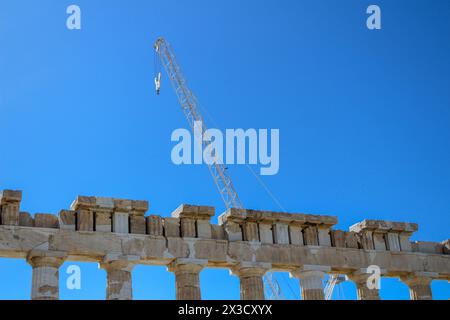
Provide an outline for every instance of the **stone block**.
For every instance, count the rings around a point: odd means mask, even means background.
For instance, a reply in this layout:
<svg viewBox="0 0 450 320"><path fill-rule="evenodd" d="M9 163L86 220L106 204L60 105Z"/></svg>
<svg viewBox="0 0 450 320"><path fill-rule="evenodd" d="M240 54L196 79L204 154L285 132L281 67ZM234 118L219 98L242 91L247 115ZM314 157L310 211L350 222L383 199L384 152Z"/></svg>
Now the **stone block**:
<svg viewBox="0 0 450 320"><path fill-rule="evenodd" d="M88 210L82 209L81 209L76 212L77 231L93 231L94 229L94 221L93 212Z"/></svg>
<svg viewBox="0 0 450 320"><path fill-rule="evenodd" d="M80 210L86 210L91 209L96 207L96 197L81 196L77 196L77 198L72 202L71 206L71 210L77 211Z"/></svg>
<svg viewBox="0 0 450 320"><path fill-rule="evenodd" d="M350 231L354 231L359 233L361 231L366 230L370 230L374 231L377 230L380 232L393 232L397 233L402 232L408 232L412 233L418 230L418 225L414 223L404 222L396 222L380 220L369 220L367 219L355 224L350 227Z"/></svg>
<svg viewBox="0 0 450 320"><path fill-rule="evenodd" d="M59 223L60 229L67 230L76 230L76 212L71 210L61 210L59 213Z"/></svg>
<svg viewBox="0 0 450 320"><path fill-rule="evenodd" d="M230 208L225 212L221 214L218 218L219 224L223 225L227 222L241 223L248 218L246 215L248 210L242 209Z"/></svg>
<svg viewBox="0 0 450 320"><path fill-rule="evenodd" d="M281 223L284 224L298 224L302 225L306 223L310 224L319 225L326 225L330 227L337 223L337 218L333 216L318 215L295 213L278 212L270 211L252 210L246 209L244 213L248 219L258 222L263 222L269 224ZM238 211L240 209L235 209L235 212L234 216L237 217L243 213Z"/></svg>
<svg viewBox="0 0 450 320"><path fill-rule="evenodd" d="M223 224L226 236L229 241L241 241L243 240L243 236L241 226L240 224L229 221L228 221L224 224Z"/></svg>
<svg viewBox="0 0 450 320"><path fill-rule="evenodd" d="M228 241L219 241L211 240L204 239L206 240L199 240L194 243L195 257L198 259L206 259L210 262L215 260L222 261L227 259L227 255Z"/></svg>
<svg viewBox="0 0 450 320"><path fill-rule="evenodd" d="M253 222L245 222L242 226L243 233L243 237L244 241L259 241L258 228L258 227L257 223Z"/></svg>
<svg viewBox="0 0 450 320"><path fill-rule="evenodd" d="M197 237L199 238L206 239L210 239L212 238L212 234L211 225L209 220L202 219L198 219L196 223L197 223Z"/></svg>
<svg viewBox="0 0 450 320"><path fill-rule="evenodd" d="M133 215L140 215L144 216L147 211L149 208L149 202L144 200L131 200L131 204L132 208L131 210Z"/></svg>
<svg viewBox="0 0 450 320"><path fill-rule="evenodd" d="M116 206L114 202L115 202L115 199L110 197L95 197L95 207L98 208L103 209L107 211L112 211ZM131 201L129 200L124 200L126 201L131 203ZM132 208L128 208L129 211Z"/></svg>
<svg viewBox="0 0 450 320"><path fill-rule="evenodd" d="M302 230L301 226L295 225L290 225L289 228L290 243L293 245L298 245L303 246L303 237Z"/></svg>
<svg viewBox="0 0 450 320"><path fill-rule="evenodd" d="M221 240L226 240L225 231L222 225L211 225L212 239Z"/></svg>
<svg viewBox="0 0 450 320"><path fill-rule="evenodd" d="M321 246L326 246L331 247L331 243L330 228L327 226L318 226L317 230L318 234L318 239L320 247Z"/></svg>
<svg viewBox="0 0 450 320"><path fill-rule="evenodd" d="M385 233L375 232L373 233L373 237L374 249L377 250L385 251L387 250L386 239L385 240L386 235Z"/></svg>
<svg viewBox="0 0 450 320"><path fill-rule="evenodd" d="M103 211L114 211L119 212L128 213L132 215L141 215L143 216L148 209L148 201L134 200L106 197L78 196L71 205L71 209L77 211L81 209L93 211L99 209Z"/></svg>
<svg viewBox="0 0 450 320"><path fill-rule="evenodd" d="M22 192L14 190L2 190L0 193L0 224L7 225L19 225L19 218L20 204L22 196Z"/></svg>
<svg viewBox="0 0 450 320"><path fill-rule="evenodd" d="M349 231L351 232L345 232L345 247L349 248L358 249L359 247L358 242L359 244L359 238L357 233L355 232Z"/></svg>
<svg viewBox="0 0 450 320"><path fill-rule="evenodd" d="M444 252L444 245L441 243L435 242L417 241L415 242L416 246L416 251L419 252L424 253L439 254L443 254Z"/></svg>
<svg viewBox="0 0 450 320"><path fill-rule="evenodd" d="M195 219L187 218L182 218L180 219L181 229L181 237L192 237L192 238L196 237L196 232Z"/></svg>
<svg viewBox="0 0 450 320"><path fill-rule="evenodd" d="M331 233L332 244L334 247L345 248L346 246L345 236L345 232L341 230L332 230Z"/></svg>
<svg viewBox="0 0 450 320"><path fill-rule="evenodd" d="M277 244L289 244L289 228L287 224L285 224L277 223L273 225L273 232L274 242Z"/></svg>
<svg viewBox="0 0 450 320"><path fill-rule="evenodd" d="M19 203L6 203L8 204L3 204L1 207L1 221L3 225L19 225Z"/></svg>
<svg viewBox="0 0 450 320"><path fill-rule="evenodd" d="M410 252L412 251L412 247L411 245L410 238L411 234L409 233L400 233L399 236L400 247L401 251Z"/></svg>
<svg viewBox="0 0 450 320"><path fill-rule="evenodd" d="M264 244L274 244L273 231L272 229L274 227L270 224L263 223L259 223L258 225L260 234L260 242Z"/></svg>
<svg viewBox="0 0 450 320"><path fill-rule="evenodd" d="M178 257L187 258L190 252L190 250L189 246L186 241L179 237L170 237L166 239L167 243L167 249L170 255L174 257Z"/></svg>
<svg viewBox="0 0 450 320"><path fill-rule="evenodd" d="M125 212L129 213L133 208L133 200L127 199L115 198L111 198L112 203L112 207L117 211L121 212ZM97 204L99 204L100 205L98 201L99 199L98 197ZM109 204L108 207L110 207Z"/></svg>
<svg viewBox="0 0 450 320"><path fill-rule="evenodd" d="M94 211L95 219L95 231L102 232L111 232L112 230L112 212L104 211L96 211L95 213Z"/></svg>
<svg viewBox="0 0 450 320"><path fill-rule="evenodd" d="M184 218L199 219L208 220L215 215L215 208L210 206L200 206L196 205L182 204L176 210L172 212L171 216L174 218Z"/></svg>
<svg viewBox="0 0 450 320"><path fill-rule="evenodd" d="M418 230L418 225L414 223L404 222L396 222L380 220L365 220L350 227L350 230L360 233L360 239L362 248L368 250L374 250L406 251L411 251L412 249L409 239L412 233Z"/></svg>
<svg viewBox="0 0 450 320"><path fill-rule="evenodd" d="M400 243L399 238L399 234L397 233L388 232L387 235L386 239L387 249L390 251L401 251Z"/></svg>
<svg viewBox="0 0 450 320"><path fill-rule="evenodd" d="M46 228L59 228L58 218L56 215L43 213L37 213L34 218L35 222L35 227Z"/></svg>
<svg viewBox="0 0 450 320"><path fill-rule="evenodd" d="M308 225L304 227L303 232L304 241L305 245L311 245L318 246L319 244L318 239L318 235L317 226L312 225Z"/></svg>
<svg viewBox="0 0 450 320"><path fill-rule="evenodd" d="M164 234L165 237L180 237L180 219L178 218L164 218L163 220Z"/></svg>
<svg viewBox="0 0 450 320"><path fill-rule="evenodd" d="M135 234L146 234L146 224L145 217L141 215L131 215L129 219L130 227L130 233Z"/></svg>
<svg viewBox="0 0 450 320"><path fill-rule="evenodd" d="M163 225L161 216L153 215L151 215L146 217L147 233L147 234L157 236L162 236L163 234Z"/></svg>
<svg viewBox="0 0 450 320"><path fill-rule="evenodd" d="M22 197L22 191L18 190L10 190L6 189L4 190L0 190L0 205L3 204L10 202L19 202L20 204Z"/></svg>
<svg viewBox="0 0 450 320"><path fill-rule="evenodd" d="M366 231L366 230L359 233L359 237L361 245L362 248L366 250L374 250L373 231Z"/></svg>
<svg viewBox="0 0 450 320"><path fill-rule="evenodd" d="M114 212L112 216L112 231L116 233L125 233L123 234L129 233L129 213L125 212Z"/></svg>
<svg viewBox="0 0 450 320"><path fill-rule="evenodd" d="M30 213L26 212L20 212L19 215L19 225L22 226L29 227L33 227L34 225L34 219L31 217Z"/></svg>
<svg viewBox="0 0 450 320"><path fill-rule="evenodd" d="M445 254L450 254L450 239L448 239L442 242L443 248L444 255Z"/></svg>

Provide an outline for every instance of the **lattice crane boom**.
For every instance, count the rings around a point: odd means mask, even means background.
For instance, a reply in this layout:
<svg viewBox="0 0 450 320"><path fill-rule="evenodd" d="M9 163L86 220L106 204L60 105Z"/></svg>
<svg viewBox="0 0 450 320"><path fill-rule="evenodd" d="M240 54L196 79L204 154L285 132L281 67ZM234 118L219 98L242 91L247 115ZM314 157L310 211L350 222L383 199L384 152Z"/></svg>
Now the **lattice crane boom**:
<svg viewBox="0 0 450 320"><path fill-rule="evenodd" d="M203 151L211 144L211 140L205 135L207 128L200 111L198 101L195 96L189 88L171 47L161 36L154 44L155 51L169 78L187 120L192 131L196 134L196 123L201 122L200 136L195 138L200 142ZM217 161L212 161L212 163L206 163L227 209L233 208L240 209L245 214L244 207L240 199L224 164ZM279 285L272 273L268 273L264 278L266 298L279 299L283 296ZM155 77L156 90L159 95L161 73L158 73Z"/></svg>
<svg viewBox="0 0 450 320"><path fill-rule="evenodd" d="M199 109L198 101L195 96L189 88L178 64L175 56L169 44L162 38L158 38L154 45L155 50L168 76L191 129L195 133L195 124L201 122L201 137L196 137L202 144L202 150L205 150L211 144L211 140L204 135L207 128ZM230 177L224 164L214 160L212 164L207 163L208 167L227 209L232 208L244 208L240 200Z"/></svg>

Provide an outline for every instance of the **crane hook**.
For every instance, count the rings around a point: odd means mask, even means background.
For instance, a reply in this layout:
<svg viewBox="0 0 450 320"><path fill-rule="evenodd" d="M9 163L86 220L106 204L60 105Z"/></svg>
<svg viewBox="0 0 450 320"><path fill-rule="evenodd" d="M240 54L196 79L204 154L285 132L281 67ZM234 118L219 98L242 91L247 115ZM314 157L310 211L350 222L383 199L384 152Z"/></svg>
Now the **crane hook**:
<svg viewBox="0 0 450 320"><path fill-rule="evenodd" d="M157 77L156 75L154 81L155 83L155 87L156 93L158 96L160 92L161 80L161 72L158 72Z"/></svg>

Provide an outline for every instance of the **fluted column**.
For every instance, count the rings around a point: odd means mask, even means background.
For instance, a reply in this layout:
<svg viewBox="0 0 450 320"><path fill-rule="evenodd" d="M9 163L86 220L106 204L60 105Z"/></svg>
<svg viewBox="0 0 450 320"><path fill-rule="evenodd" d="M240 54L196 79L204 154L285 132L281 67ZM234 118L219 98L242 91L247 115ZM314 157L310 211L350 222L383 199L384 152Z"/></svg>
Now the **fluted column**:
<svg viewBox="0 0 450 320"><path fill-rule="evenodd" d="M326 272L330 272L330 267L324 266L305 265L297 270L291 271L291 276L298 278L300 282L301 290L301 295L303 300L325 300L323 285L322 281L326 274Z"/></svg>
<svg viewBox="0 0 450 320"><path fill-rule="evenodd" d="M431 282L433 279L434 273L426 272L417 272L400 278L409 287L410 297L411 300L432 300Z"/></svg>
<svg viewBox="0 0 450 320"><path fill-rule="evenodd" d="M263 277L266 272L271 268L270 264L254 263L241 263L231 269L232 274L238 276L240 280L240 300L264 300L264 288Z"/></svg>
<svg viewBox="0 0 450 320"><path fill-rule="evenodd" d="M65 255L61 253L42 253L32 252L27 256L27 261L32 267L32 281L31 300L59 300L59 268L65 259Z"/></svg>
<svg viewBox="0 0 450 320"><path fill-rule="evenodd" d="M107 277L106 300L133 300L132 291L132 270L136 263L137 258L133 256L120 256L114 257L106 256L99 266L107 272Z"/></svg>
<svg viewBox="0 0 450 320"><path fill-rule="evenodd" d="M168 266L168 270L175 274L176 290L176 300L201 300L201 294L199 276L201 270L206 266L207 260L191 259L177 259Z"/></svg>
<svg viewBox="0 0 450 320"><path fill-rule="evenodd" d="M357 290L357 300L380 300L379 289L379 284L370 282L369 276L372 276L372 273L367 272L367 269L361 269L361 270L348 274L348 278L355 283Z"/></svg>

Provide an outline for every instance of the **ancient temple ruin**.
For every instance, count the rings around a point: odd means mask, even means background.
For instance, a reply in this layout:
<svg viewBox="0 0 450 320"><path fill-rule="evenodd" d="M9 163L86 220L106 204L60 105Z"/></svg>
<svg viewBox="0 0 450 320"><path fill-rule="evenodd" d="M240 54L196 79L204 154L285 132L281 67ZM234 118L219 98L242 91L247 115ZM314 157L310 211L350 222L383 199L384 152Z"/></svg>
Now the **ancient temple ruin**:
<svg viewBox="0 0 450 320"><path fill-rule="evenodd" d="M219 225L211 224L210 219L216 214L213 206L181 205L168 217L146 214L149 202L111 198L78 196L72 204L70 210L61 210L58 215L38 213L32 217L29 213L20 211L21 191L5 190L0 192L0 257L24 258L32 267L31 299L59 299L58 270L64 261L77 261L98 262L107 273L106 299L132 299L132 269L138 264L167 266L168 271L175 273L176 299L201 299L199 273L205 268L227 268L240 279L241 299L264 299L263 276L268 271L286 271L299 280L303 299L324 299L322 280L326 274L344 274L356 284L358 299L379 299L379 290L367 287L368 266L378 265L384 277L398 277L409 287L411 299L432 299L431 280L450 280L450 239L440 243L419 241L411 242L410 237L418 228L417 224L374 220L365 220L350 227L349 231L332 229L337 223L337 218L332 216L231 209L219 216Z"/></svg>

